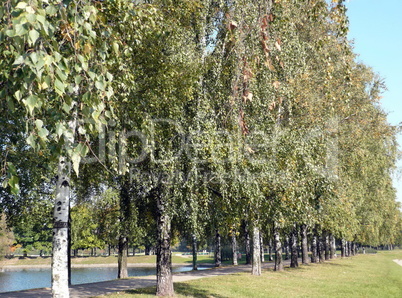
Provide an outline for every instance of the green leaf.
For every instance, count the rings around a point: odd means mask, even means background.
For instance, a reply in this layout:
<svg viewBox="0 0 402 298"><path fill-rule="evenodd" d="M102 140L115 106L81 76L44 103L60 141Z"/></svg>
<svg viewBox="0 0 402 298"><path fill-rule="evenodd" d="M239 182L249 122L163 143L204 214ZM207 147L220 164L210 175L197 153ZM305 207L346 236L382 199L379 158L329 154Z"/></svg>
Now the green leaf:
<svg viewBox="0 0 402 298"><path fill-rule="evenodd" d="M119 44L116 42L114 42L113 45L113 49L116 55L119 56L120 55L119 50Z"/></svg>
<svg viewBox="0 0 402 298"><path fill-rule="evenodd" d="M61 96L64 95L65 89L65 85L58 79L56 79L55 82L55 89L57 93Z"/></svg>
<svg viewBox="0 0 402 298"><path fill-rule="evenodd" d="M73 164L73 168L77 176L79 175L79 166L81 159L81 157L79 153L74 151L71 157L72 162Z"/></svg>
<svg viewBox="0 0 402 298"><path fill-rule="evenodd" d="M21 36L25 35L28 31L25 27L25 24L16 24L15 27L15 36Z"/></svg>
<svg viewBox="0 0 402 298"><path fill-rule="evenodd" d="M96 81L95 84L96 88L101 91L104 91L105 90L105 86L104 81Z"/></svg>
<svg viewBox="0 0 402 298"><path fill-rule="evenodd" d="M76 148L76 152L78 152L78 153L81 157L85 157L88 153L89 151L88 147L84 144L83 143L79 143Z"/></svg>
<svg viewBox="0 0 402 298"><path fill-rule="evenodd" d="M33 29L29 31L29 39L32 44L34 44L36 42L40 35L35 29Z"/></svg>
<svg viewBox="0 0 402 298"><path fill-rule="evenodd" d="M7 188L8 186L8 179L4 179L6 180L3 180L2 185L3 188Z"/></svg>
<svg viewBox="0 0 402 298"><path fill-rule="evenodd" d="M38 103L39 99L37 96L31 95L25 100L23 100L23 102L28 109L31 115L32 115L34 110Z"/></svg>
<svg viewBox="0 0 402 298"><path fill-rule="evenodd" d="M30 14L34 14L35 12L34 8L32 6L28 6L24 9Z"/></svg>
<svg viewBox="0 0 402 298"><path fill-rule="evenodd" d="M17 100L18 101L22 100L21 99L21 94L20 90L17 90L14 95L14 96Z"/></svg>
<svg viewBox="0 0 402 298"><path fill-rule="evenodd" d="M63 124L61 123L57 123L56 126L56 133L59 138L60 138L60 137L64 132L66 130Z"/></svg>
<svg viewBox="0 0 402 298"><path fill-rule="evenodd" d="M31 146L34 150L36 147L36 140L35 136L31 133L29 137L26 140L27 144Z"/></svg>
<svg viewBox="0 0 402 298"><path fill-rule="evenodd" d="M25 2L19 2L15 8L18 9L25 9L26 8L28 4Z"/></svg>
<svg viewBox="0 0 402 298"><path fill-rule="evenodd" d="M8 172L12 175L16 175L17 173L17 171L14 165L12 164L14 163L8 162L7 163Z"/></svg>
<svg viewBox="0 0 402 298"><path fill-rule="evenodd" d="M65 103L64 102L62 107L64 111L68 114L70 111L72 107L69 105Z"/></svg>
<svg viewBox="0 0 402 298"><path fill-rule="evenodd" d="M32 24L33 24L35 23L37 18L35 14L33 13L29 13L31 14L27 14L26 17L28 21Z"/></svg>
<svg viewBox="0 0 402 298"><path fill-rule="evenodd" d="M18 57L13 63L13 65L20 65L24 63L25 62L24 58L25 57L21 55L21 56Z"/></svg>
<svg viewBox="0 0 402 298"><path fill-rule="evenodd" d="M38 130L38 134L41 139L43 140L47 140L47 136L49 135L49 131L45 128L42 128Z"/></svg>
<svg viewBox="0 0 402 298"><path fill-rule="evenodd" d="M15 30L11 29L7 30L5 32L8 37L14 37L15 35Z"/></svg>
<svg viewBox="0 0 402 298"><path fill-rule="evenodd" d="M9 179L8 184L11 188L11 190L12 194L17 195L18 195L18 194L20 190L18 182L19 184L19 178L17 176L13 176Z"/></svg>
<svg viewBox="0 0 402 298"><path fill-rule="evenodd" d="M50 4L52 5L50 5L47 7L46 8L46 13L51 16L56 14L58 10L57 9L54 5Z"/></svg>
<svg viewBox="0 0 402 298"><path fill-rule="evenodd" d="M39 119L37 119L36 121L35 119L35 124L38 130L42 128L43 126L43 121Z"/></svg>

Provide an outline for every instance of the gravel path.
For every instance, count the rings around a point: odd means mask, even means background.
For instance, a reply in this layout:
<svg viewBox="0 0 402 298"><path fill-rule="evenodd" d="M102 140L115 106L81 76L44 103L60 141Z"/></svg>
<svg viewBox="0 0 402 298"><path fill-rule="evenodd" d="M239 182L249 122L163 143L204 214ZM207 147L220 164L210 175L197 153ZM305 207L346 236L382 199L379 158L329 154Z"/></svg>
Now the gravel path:
<svg viewBox="0 0 402 298"><path fill-rule="evenodd" d="M396 259L392 261L396 262L398 265L402 266L402 260L401 260Z"/></svg>
<svg viewBox="0 0 402 298"><path fill-rule="evenodd" d="M156 285L156 276L145 276L143 277L139 277L127 279L116 280L78 285L73 285L70 289L70 297L74 298L77 297L91 297L114 293L132 289L144 288L154 286ZM238 266L226 266L218 268L214 268L203 270L178 273L173 275L173 282L181 282L208 277L239 273L240 272L251 272L251 265L240 265ZM48 298L52 297L50 288L40 288L42 289L37 289L14 292L0 293L0 297L14 298L29 297ZM263 263L263 268L273 268L273 262ZM285 265L289 265L289 262L285 260Z"/></svg>

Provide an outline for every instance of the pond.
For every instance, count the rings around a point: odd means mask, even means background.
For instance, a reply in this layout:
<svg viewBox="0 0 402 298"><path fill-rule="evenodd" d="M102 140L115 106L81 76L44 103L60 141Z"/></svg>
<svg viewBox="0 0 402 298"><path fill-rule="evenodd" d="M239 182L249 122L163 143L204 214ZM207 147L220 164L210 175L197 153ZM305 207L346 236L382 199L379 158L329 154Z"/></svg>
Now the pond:
<svg viewBox="0 0 402 298"><path fill-rule="evenodd" d="M0 273L0 293L4 292L17 291L38 288L51 287L51 272L50 268L32 268L28 269L6 269ZM89 268L72 268L71 278L72 284L81 284L105 281L116 279L117 275L117 267L91 267ZM129 276L139 276L156 275L156 269L152 267L129 267L128 272ZM179 267L173 267L173 272L183 272L192 270L192 266L183 266ZM199 271L207 268L205 267L199 267Z"/></svg>

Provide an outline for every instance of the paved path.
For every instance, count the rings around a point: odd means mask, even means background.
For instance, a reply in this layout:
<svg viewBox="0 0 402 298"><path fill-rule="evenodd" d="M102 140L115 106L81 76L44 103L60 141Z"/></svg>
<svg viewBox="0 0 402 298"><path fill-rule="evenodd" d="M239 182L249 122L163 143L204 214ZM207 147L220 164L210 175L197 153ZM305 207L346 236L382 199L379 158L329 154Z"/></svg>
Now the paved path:
<svg viewBox="0 0 402 298"><path fill-rule="evenodd" d="M70 295L72 298L79 297L92 297L97 296L134 289L156 286L156 276L145 276L135 278L115 280L71 286L70 291ZM182 282L207 277L211 277L249 271L251 273L251 265L240 265L238 266L226 266L218 268L214 268L203 270L178 273L173 275L173 282ZM0 293L0 297L15 298L26 297L45 298L52 297L50 288L40 288L42 289L37 289L14 292ZM273 268L273 262L263 263L263 268ZM289 261L285 261L284 264L289 266Z"/></svg>

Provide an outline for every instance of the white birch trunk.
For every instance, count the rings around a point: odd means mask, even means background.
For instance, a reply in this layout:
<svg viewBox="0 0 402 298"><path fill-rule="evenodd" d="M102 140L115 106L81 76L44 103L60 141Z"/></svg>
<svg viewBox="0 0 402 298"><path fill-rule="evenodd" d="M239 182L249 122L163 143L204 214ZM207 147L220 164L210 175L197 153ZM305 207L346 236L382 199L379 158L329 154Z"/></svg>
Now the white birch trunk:
<svg viewBox="0 0 402 298"><path fill-rule="evenodd" d="M68 270L68 232L70 188L70 163L65 159L67 158L61 156L59 159L58 172L58 177L56 189L56 198L54 210L53 248L52 269L52 295L56 298L65 298L69 297Z"/></svg>
<svg viewBox="0 0 402 298"><path fill-rule="evenodd" d="M260 237L260 231L258 227L254 226L253 229L253 249L252 268L252 275L261 275L261 256Z"/></svg>
<svg viewBox="0 0 402 298"><path fill-rule="evenodd" d="M236 231L237 230L233 229L231 237L232 243L232 255L233 261L232 259L232 264L236 266L237 265L238 265L237 248L237 244Z"/></svg>

